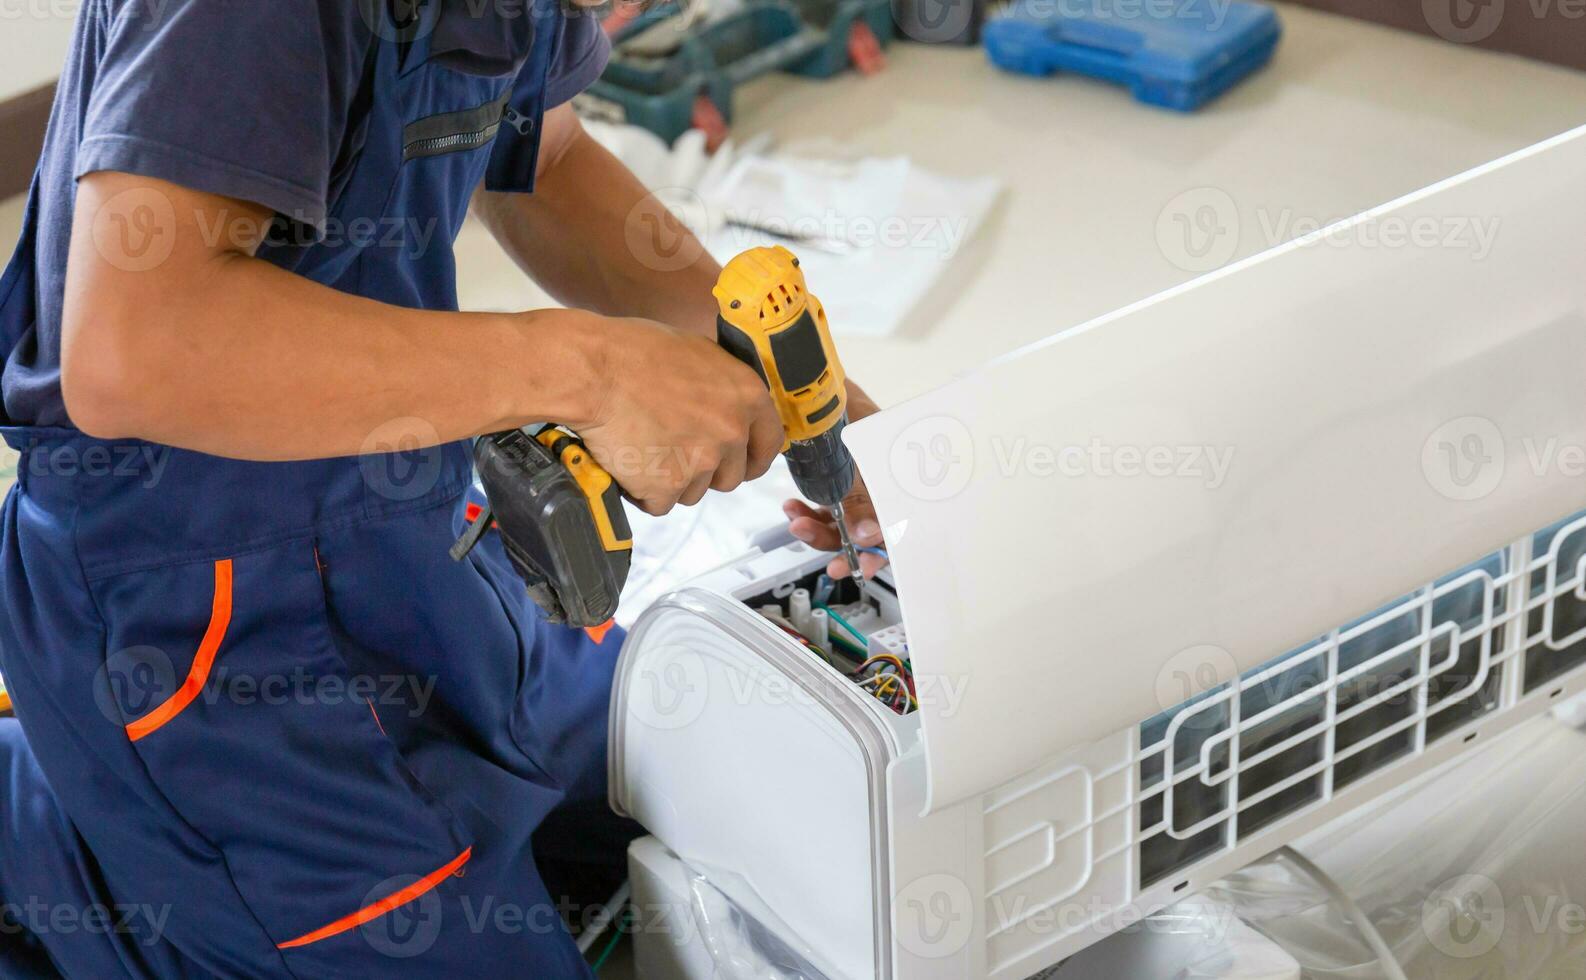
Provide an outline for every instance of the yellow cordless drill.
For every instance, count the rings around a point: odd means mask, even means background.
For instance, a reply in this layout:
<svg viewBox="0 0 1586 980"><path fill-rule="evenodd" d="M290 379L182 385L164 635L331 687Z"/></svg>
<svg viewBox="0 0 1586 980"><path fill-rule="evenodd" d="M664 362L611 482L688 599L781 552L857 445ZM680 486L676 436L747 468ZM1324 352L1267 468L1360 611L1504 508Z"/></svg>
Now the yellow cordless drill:
<svg viewBox="0 0 1586 980"><path fill-rule="evenodd" d="M576 435L561 427L545 426L532 434L520 428L492 434L475 441L475 465L489 505L469 515L469 527L452 548L453 559L462 560L492 526L499 530L507 555L550 621L598 629L614 615L632 558L632 534L621 503L621 488L596 461ZM853 575L864 595L865 584L841 504L854 482L854 464L840 437L847 420L846 379L831 338L823 307L807 290L797 258L784 247L754 248L735 257L723 270L713 291L719 303L718 340L725 350L757 371L768 387L787 433L783 451L799 490L814 503L832 509Z"/></svg>
<svg viewBox="0 0 1586 980"><path fill-rule="evenodd" d="M633 543L618 484L596 461L579 438L565 428L547 425L532 435L520 428L484 436L475 443L475 465L489 505L470 515L470 526L450 551L455 561L464 558L492 525L499 530L507 556L525 582L530 595L553 622L599 631L614 616L630 567Z"/></svg>
<svg viewBox="0 0 1586 980"><path fill-rule="evenodd" d="M798 259L785 247L755 247L736 256L723 268L713 292L719 305L718 341L725 350L756 370L769 389L787 435L783 451L798 489L810 500L833 511L851 573L864 594L865 582L841 505L855 479L854 463L840 436L847 422L847 381L831 337L825 311L817 298L808 292Z"/></svg>

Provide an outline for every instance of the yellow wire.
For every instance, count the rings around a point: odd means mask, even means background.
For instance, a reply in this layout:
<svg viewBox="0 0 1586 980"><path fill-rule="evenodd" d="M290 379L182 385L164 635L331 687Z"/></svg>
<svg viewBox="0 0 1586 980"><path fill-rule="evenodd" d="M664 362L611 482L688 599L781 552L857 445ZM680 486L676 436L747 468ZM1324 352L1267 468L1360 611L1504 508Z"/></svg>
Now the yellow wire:
<svg viewBox="0 0 1586 980"><path fill-rule="evenodd" d="M906 670L904 663L897 656L890 654L877 654L861 664L859 669L862 670L876 663L881 662L890 663L897 667L900 673Z"/></svg>

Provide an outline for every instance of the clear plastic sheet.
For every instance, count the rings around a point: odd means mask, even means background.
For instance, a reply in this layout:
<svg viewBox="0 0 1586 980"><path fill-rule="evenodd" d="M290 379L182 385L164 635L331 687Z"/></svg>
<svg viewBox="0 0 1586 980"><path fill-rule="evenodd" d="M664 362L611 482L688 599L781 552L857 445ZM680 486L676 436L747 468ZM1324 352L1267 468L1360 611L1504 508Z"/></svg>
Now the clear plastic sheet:
<svg viewBox="0 0 1586 980"><path fill-rule="evenodd" d="M1334 879L1377 929L1408 977L1441 980L1563 980L1586 977L1586 734L1551 718L1541 718L1499 738L1488 747L1400 793L1295 843L1294 847ZM1285 859L1273 856L1214 885L1207 892L1297 958L1306 980L1369 980L1387 975L1356 926L1323 889Z"/></svg>
<svg viewBox="0 0 1586 980"><path fill-rule="evenodd" d="M1238 919L1231 906L1197 895L1158 912L1066 960L1061 966L1038 975L1039 980L1201 980L1298 980L1298 966L1292 957Z"/></svg>
<svg viewBox="0 0 1586 980"><path fill-rule="evenodd" d="M703 873L691 867L688 872L690 906L695 926L716 968L715 977L721 980L828 980L826 975L809 962L807 950L794 949L792 933L764 907L750 910L732 900ZM716 872L713 877L721 881L724 873ZM735 893L747 894L741 887Z"/></svg>
<svg viewBox="0 0 1586 980"><path fill-rule="evenodd" d="M1158 912L1063 963L1038 973L1032 980L1298 980L1299 974L1295 959L1239 920L1231 906L1198 896ZM810 961L815 956L770 911L751 898L747 900L752 910L731 898L713 882L727 882L735 896L753 895L743 880L730 873L712 871L708 875L685 864L693 928L710 956L713 980L827 980L828 975Z"/></svg>

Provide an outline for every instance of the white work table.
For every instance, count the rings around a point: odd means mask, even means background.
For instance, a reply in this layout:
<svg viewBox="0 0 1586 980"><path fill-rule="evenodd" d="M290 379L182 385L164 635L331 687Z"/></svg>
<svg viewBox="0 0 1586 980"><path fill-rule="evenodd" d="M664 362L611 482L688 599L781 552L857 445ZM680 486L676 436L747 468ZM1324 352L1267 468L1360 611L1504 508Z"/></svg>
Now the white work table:
<svg viewBox="0 0 1586 980"><path fill-rule="evenodd" d="M999 354L1194 278L1158 246L1159 220L1170 204L1225 199L1181 194L1219 188L1239 209L1237 258L1255 254L1296 234L1271 239L1273 229L1341 219L1586 122L1586 75L1281 4L1286 33L1272 66L1198 114L1184 115L1139 105L1122 89L1070 76L1040 79L1009 75L990 66L982 51L894 44L887 72L869 79L848 75L825 82L778 78L756 84L740 102L740 131L770 130L783 139L821 132L868 154L905 154L927 167L955 175L996 174L1008 186L998 209L901 334L886 340L848 339L841 344L845 363L882 403L918 394Z"/></svg>
<svg viewBox="0 0 1586 980"><path fill-rule="evenodd" d="M1239 217L1238 258L1280 243L1268 230L1341 219L1586 122L1586 74L1281 4L1286 34L1271 66L1198 114L1183 115L1138 104L1122 89L1070 76L1038 80L993 69L981 50L894 43L888 50L889 67L874 78L847 74L823 81L772 74L740 92L733 132L743 138L768 130L782 143L822 137L867 155L907 155L925 167L956 176L998 175L1007 189L981 232L965 246L949 274L898 335L882 340L840 339L844 364L883 404L916 395L991 357L1188 280L1195 274L1173 263L1158 245L1158 221L1171 201L1199 188L1219 188L1235 202ZM476 229L469 229L461 257L464 302L482 308L514 308L535 296Z"/></svg>

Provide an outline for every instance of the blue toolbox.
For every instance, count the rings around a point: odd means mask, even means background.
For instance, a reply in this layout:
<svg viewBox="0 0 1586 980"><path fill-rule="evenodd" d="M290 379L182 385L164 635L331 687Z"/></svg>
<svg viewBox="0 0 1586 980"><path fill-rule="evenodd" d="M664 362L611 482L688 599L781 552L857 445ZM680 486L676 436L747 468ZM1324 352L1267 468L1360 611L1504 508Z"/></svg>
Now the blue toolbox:
<svg viewBox="0 0 1586 980"><path fill-rule="evenodd" d="M1126 85L1141 102L1190 112L1217 97L1269 62L1283 32L1276 13L1264 4L1217 0L1016 0L1005 13L988 22L982 35L990 60L1000 68L1041 77L1064 71Z"/></svg>

